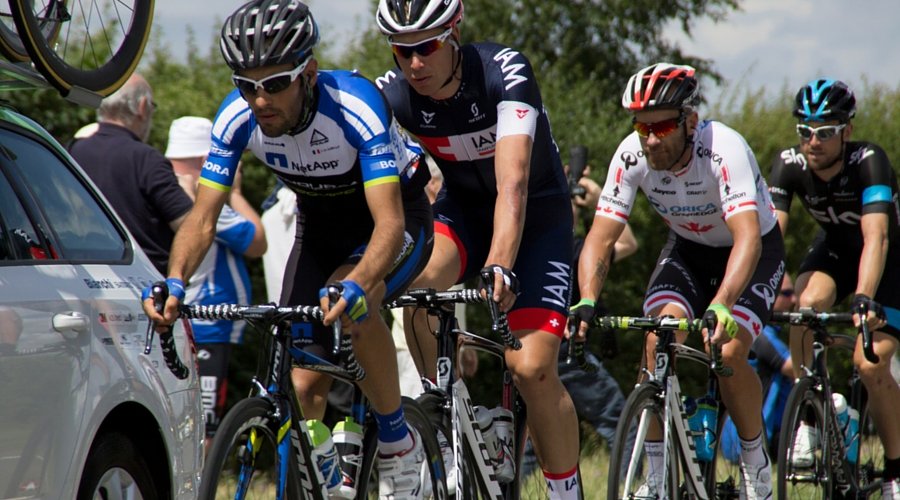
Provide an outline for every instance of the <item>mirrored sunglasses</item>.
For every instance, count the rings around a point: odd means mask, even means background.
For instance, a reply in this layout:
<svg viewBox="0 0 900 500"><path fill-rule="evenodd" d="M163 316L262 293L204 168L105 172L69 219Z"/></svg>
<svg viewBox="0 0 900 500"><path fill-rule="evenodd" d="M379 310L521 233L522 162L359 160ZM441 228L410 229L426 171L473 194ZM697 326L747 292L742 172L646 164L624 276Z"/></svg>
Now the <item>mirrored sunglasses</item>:
<svg viewBox="0 0 900 500"><path fill-rule="evenodd" d="M833 138L842 130L846 127L846 124L832 125L828 125L815 128L802 124L797 124L796 129L797 133L803 141L810 141L814 134L819 141L827 141Z"/></svg>
<svg viewBox="0 0 900 500"><path fill-rule="evenodd" d="M292 70L273 74L266 77L260 80L255 80L235 74L232 77L233 82L243 96L255 96L259 89L263 89L267 94L275 94L283 91L288 88L291 84L305 69L310 59L308 59Z"/></svg>
<svg viewBox="0 0 900 500"><path fill-rule="evenodd" d="M450 35L452 30L448 28L447 30L433 37L424 40L409 44L393 42L389 40L392 50L396 56L406 59L411 58L414 52L421 56L426 57L432 54L443 47L443 46Z"/></svg>
<svg viewBox="0 0 900 500"><path fill-rule="evenodd" d="M633 129L642 137L648 137L652 133L658 138L663 138L675 132L683 122L683 117L678 117L660 121L653 123L647 123L638 121L633 118Z"/></svg>

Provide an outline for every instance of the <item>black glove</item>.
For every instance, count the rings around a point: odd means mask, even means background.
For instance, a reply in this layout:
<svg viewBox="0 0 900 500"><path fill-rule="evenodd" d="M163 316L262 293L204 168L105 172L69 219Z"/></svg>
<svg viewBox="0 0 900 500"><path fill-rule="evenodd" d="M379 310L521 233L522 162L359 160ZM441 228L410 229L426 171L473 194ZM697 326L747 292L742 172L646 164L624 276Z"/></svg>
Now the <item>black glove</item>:
<svg viewBox="0 0 900 500"><path fill-rule="evenodd" d="M867 312L875 315L879 319L883 320L886 318L884 310L881 304L864 294L856 294L853 299L852 304L852 312L862 315Z"/></svg>
<svg viewBox="0 0 900 500"><path fill-rule="evenodd" d="M515 295L519 295L519 281L514 272L510 269L497 265L490 265L480 269L480 288L486 290L490 287L493 289L494 274L500 274L503 278L504 282Z"/></svg>
<svg viewBox="0 0 900 500"><path fill-rule="evenodd" d="M570 307L570 317L586 323L590 326L595 315L595 301L583 298L576 304Z"/></svg>

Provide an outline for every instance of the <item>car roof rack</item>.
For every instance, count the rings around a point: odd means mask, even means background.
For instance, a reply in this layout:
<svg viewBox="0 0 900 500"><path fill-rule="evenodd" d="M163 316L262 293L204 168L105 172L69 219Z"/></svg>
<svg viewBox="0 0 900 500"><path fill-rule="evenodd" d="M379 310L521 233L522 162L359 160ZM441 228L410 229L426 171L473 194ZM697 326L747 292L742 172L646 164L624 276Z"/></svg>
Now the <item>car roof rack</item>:
<svg viewBox="0 0 900 500"><path fill-rule="evenodd" d="M41 74L34 69L29 62L15 63L0 59L0 91L46 88L53 88L44 78ZM94 109L98 108L103 98L101 95L81 87L72 86L67 94L60 94L67 100L76 104L86 106Z"/></svg>

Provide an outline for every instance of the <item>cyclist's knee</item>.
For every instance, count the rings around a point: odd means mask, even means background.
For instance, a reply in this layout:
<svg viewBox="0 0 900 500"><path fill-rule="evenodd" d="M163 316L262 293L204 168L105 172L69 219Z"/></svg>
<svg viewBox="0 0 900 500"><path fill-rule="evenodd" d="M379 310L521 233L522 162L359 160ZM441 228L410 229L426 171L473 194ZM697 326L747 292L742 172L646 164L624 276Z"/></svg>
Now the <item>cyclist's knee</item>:
<svg viewBox="0 0 900 500"><path fill-rule="evenodd" d="M897 384L890 371L890 363L883 359L878 363L873 363L866 359L864 355L860 354L854 354L854 363L863 382L870 391L875 389L884 384Z"/></svg>
<svg viewBox="0 0 900 500"><path fill-rule="evenodd" d="M540 362L534 357L522 357L514 363L508 365L512 374L513 380L517 388L524 396L545 394L549 387L561 386L561 382L558 375L555 365Z"/></svg>

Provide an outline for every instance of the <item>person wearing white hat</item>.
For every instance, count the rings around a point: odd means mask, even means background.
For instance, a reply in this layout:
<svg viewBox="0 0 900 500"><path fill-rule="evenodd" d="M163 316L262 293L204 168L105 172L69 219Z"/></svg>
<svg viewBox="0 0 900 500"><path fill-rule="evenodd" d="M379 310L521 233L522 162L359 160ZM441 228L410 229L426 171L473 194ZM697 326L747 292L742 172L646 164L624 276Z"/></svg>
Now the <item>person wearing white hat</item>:
<svg viewBox="0 0 900 500"><path fill-rule="evenodd" d="M265 233L258 214L242 194L239 179L232 187L228 203L223 208L217 220L215 240L191 278L185 290L185 303L209 305L227 303L249 304L251 300L250 281L244 257L261 257L266 251L267 245ZM201 380L201 396L206 422L207 446L213 436L225 410L228 366L232 345L241 341L244 322L192 320L192 324L198 355L198 363ZM211 143L211 120L202 117L184 116L173 121L170 127L168 143L165 155L171 162L179 183L191 199L195 198L199 177Z"/></svg>

